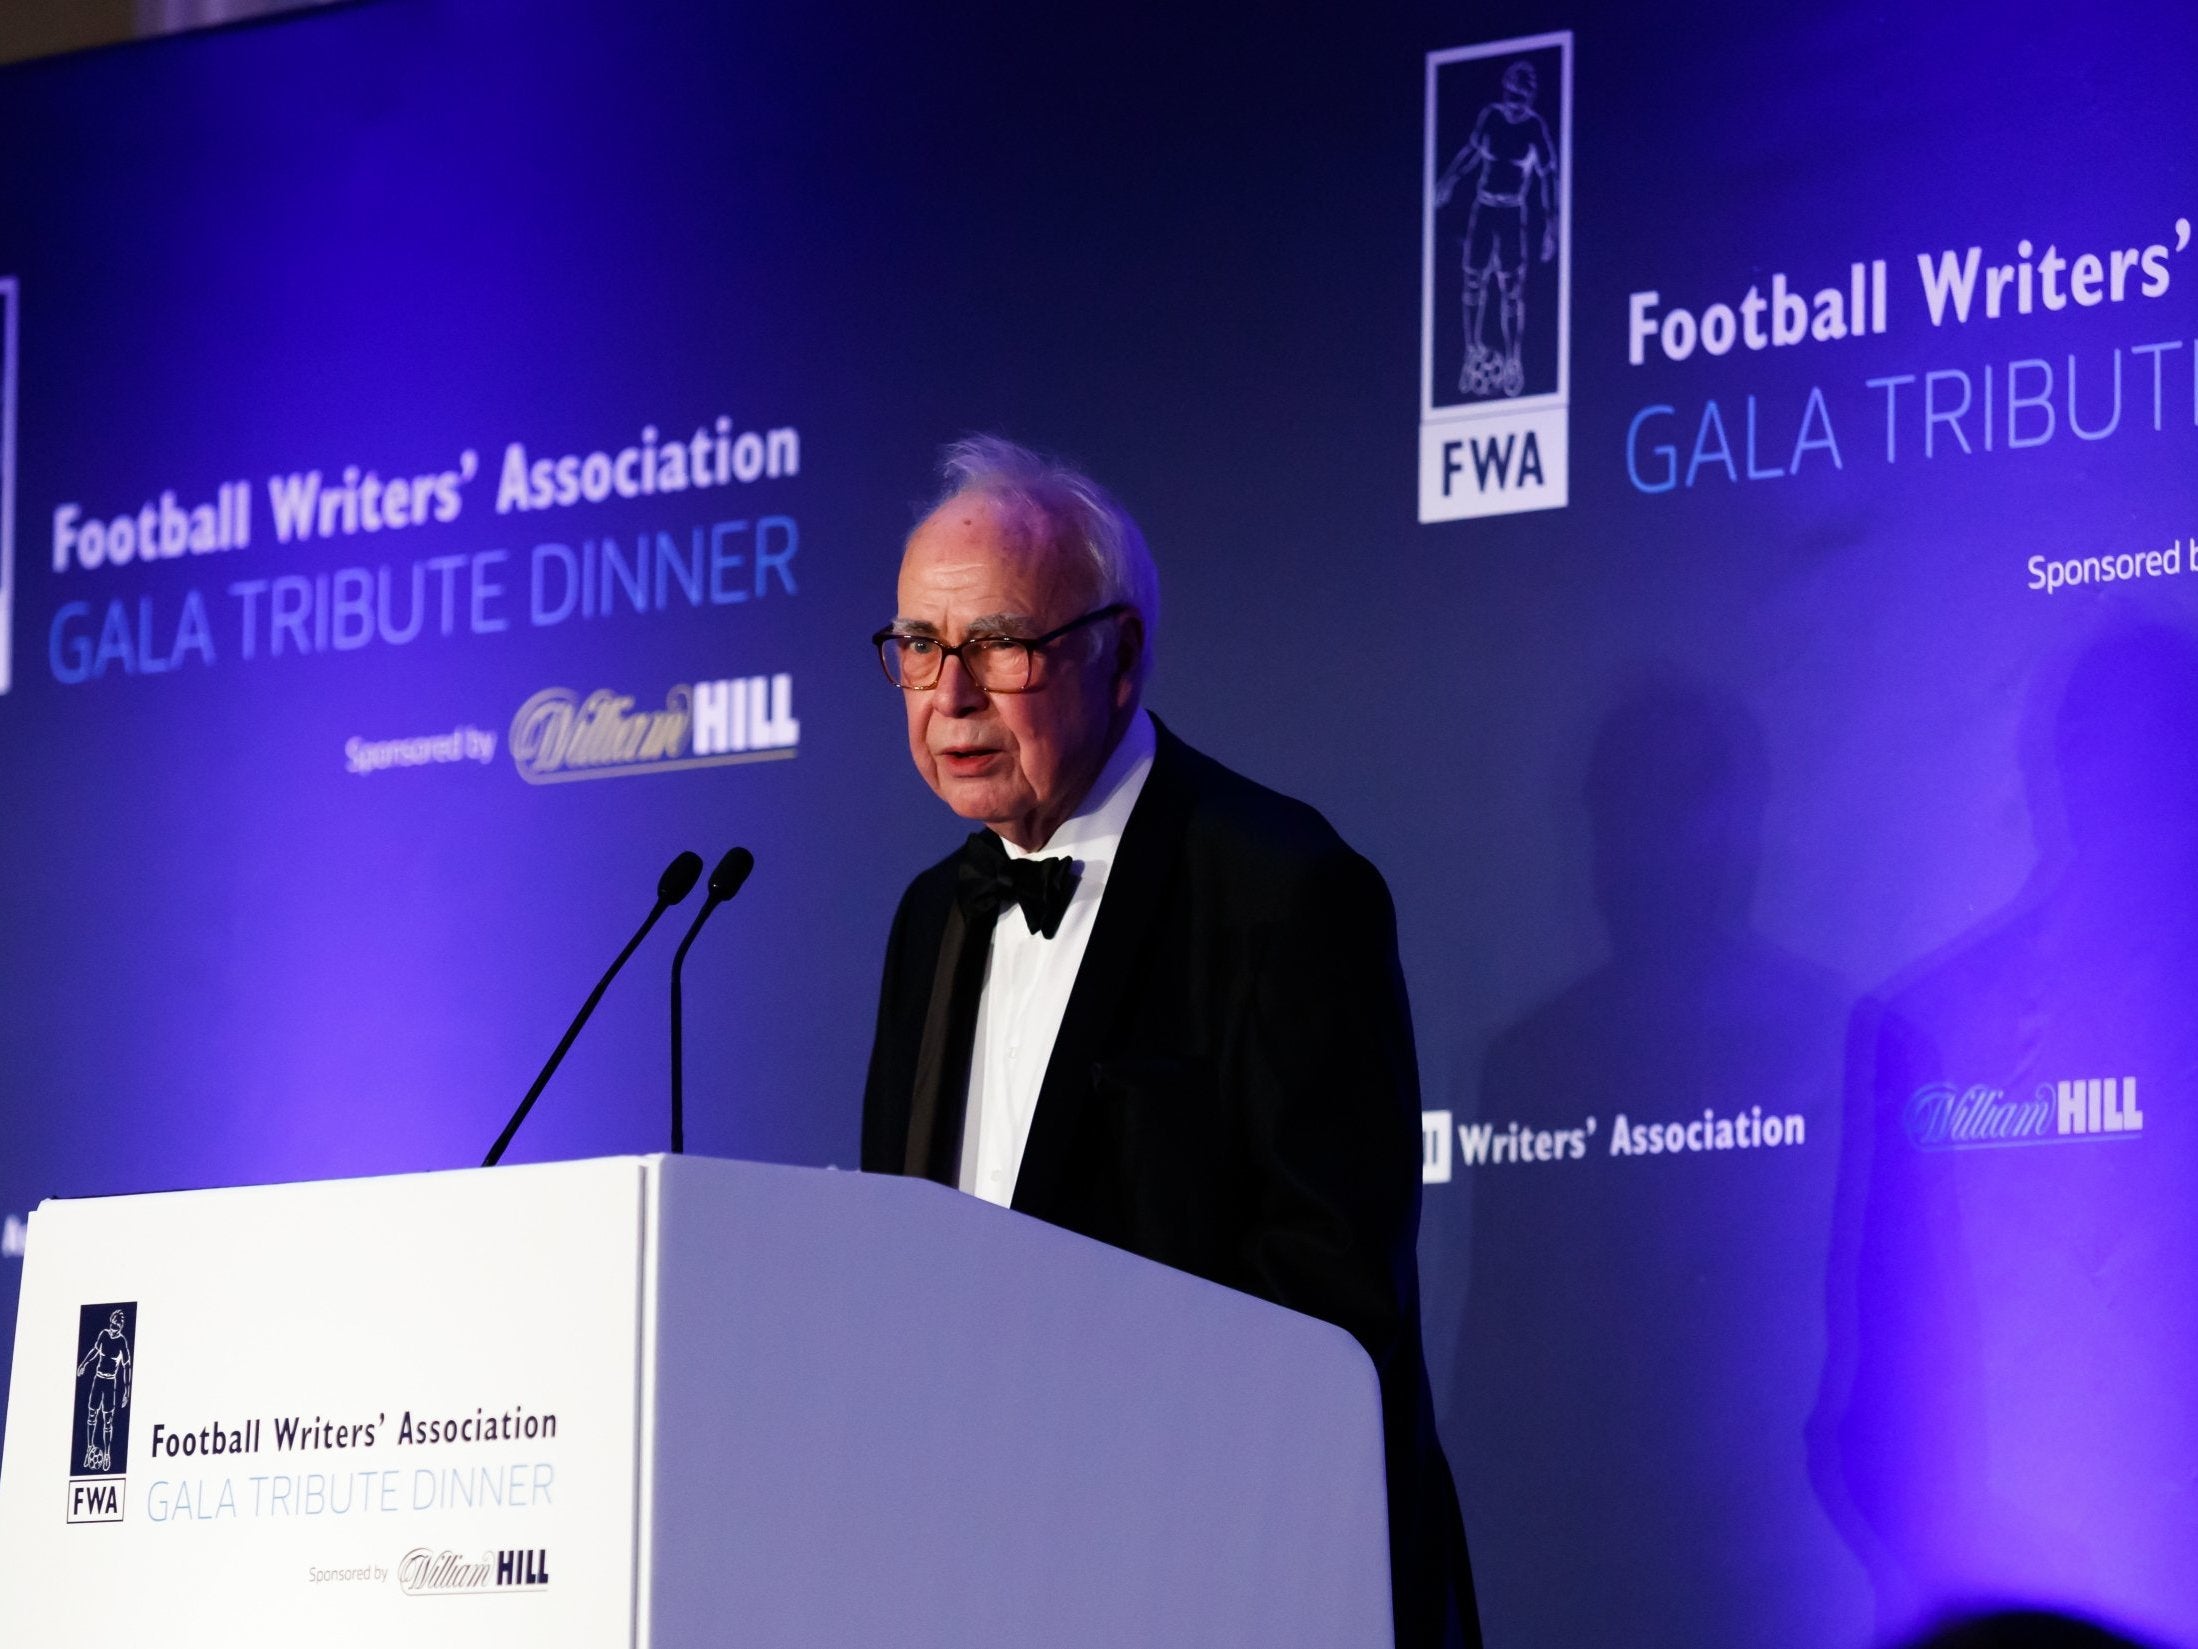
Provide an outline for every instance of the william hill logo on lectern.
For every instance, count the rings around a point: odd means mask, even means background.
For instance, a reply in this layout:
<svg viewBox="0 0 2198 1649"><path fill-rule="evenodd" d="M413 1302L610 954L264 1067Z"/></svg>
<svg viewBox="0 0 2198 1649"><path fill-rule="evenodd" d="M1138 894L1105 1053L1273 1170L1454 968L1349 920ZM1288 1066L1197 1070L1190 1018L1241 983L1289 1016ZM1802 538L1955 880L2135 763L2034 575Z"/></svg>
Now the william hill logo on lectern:
<svg viewBox="0 0 2198 1649"><path fill-rule="evenodd" d="M537 692L518 708L506 745L522 779L538 784L672 771L794 757L801 727L793 712L791 675L783 673L676 684L666 691L662 707L637 709L635 696L603 687L584 695L558 686Z"/></svg>
<svg viewBox="0 0 2198 1649"><path fill-rule="evenodd" d="M503 1549L487 1552L476 1560L449 1550L415 1547L407 1553L398 1566L397 1579L400 1590L408 1596L471 1595L542 1589L550 1584L547 1548Z"/></svg>

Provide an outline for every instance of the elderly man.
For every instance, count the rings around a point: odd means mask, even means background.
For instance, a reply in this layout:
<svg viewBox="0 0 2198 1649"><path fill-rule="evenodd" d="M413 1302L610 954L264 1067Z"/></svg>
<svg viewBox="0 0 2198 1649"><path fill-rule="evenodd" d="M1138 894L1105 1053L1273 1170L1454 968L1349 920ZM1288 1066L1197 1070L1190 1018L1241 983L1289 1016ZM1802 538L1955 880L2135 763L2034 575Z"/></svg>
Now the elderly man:
<svg viewBox="0 0 2198 1649"><path fill-rule="evenodd" d="M1416 1065L1389 898L1381 877L1310 808L1257 786L1185 746L1141 707L1158 615L1157 576L1136 524L1090 479L989 437L949 449L946 495L906 542L895 621L875 637L888 677L902 692L916 768L954 812L985 827L908 887L891 931L864 1110L862 1167L926 1177L1343 1326L1373 1358L1382 1388L1399 1644L1478 1643L1456 1497L1434 1426L1420 1339L1415 1245L1420 1151Z"/></svg>

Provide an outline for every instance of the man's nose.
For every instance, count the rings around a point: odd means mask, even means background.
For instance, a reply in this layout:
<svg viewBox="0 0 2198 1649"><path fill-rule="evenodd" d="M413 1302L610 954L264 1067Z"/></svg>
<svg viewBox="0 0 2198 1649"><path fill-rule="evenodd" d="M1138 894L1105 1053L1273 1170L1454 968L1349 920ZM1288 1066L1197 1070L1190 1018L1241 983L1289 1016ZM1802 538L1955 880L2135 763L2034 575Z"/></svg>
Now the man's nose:
<svg viewBox="0 0 2198 1649"><path fill-rule="evenodd" d="M987 695L975 682L959 655L950 655L942 661L940 674L932 689L935 712L956 716L972 714L983 708L987 701Z"/></svg>

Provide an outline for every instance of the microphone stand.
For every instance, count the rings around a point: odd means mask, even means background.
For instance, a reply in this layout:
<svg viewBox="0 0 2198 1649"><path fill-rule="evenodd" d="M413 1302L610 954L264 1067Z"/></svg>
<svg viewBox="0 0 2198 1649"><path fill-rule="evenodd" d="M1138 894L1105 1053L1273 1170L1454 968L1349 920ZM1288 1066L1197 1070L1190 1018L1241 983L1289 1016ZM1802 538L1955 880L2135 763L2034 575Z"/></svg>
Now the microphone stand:
<svg viewBox="0 0 2198 1649"><path fill-rule="evenodd" d="M687 954L709 916L721 904L730 900L740 889L754 866L753 856L746 848L736 847L727 851L710 874L705 902L676 950L671 972L670 1009L671 1051L670 1055L671 1097L670 1152L680 1155L684 1152L682 967Z"/></svg>
<svg viewBox="0 0 2198 1649"><path fill-rule="evenodd" d="M673 1154L684 1154L683 1085L683 1031L681 971L686 954L698 936L703 920L719 902L713 898L708 900L678 947L672 964L670 1006L671 1057L671 1091L670 1149Z"/></svg>
<svg viewBox="0 0 2198 1649"><path fill-rule="evenodd" d="M660 877L656 902L645 920L595 986L483 1161L482 1167L496 1166L608 987L666 909L682 900L692 887L701 867L700 858L690 852L679 855Z"/></svg>

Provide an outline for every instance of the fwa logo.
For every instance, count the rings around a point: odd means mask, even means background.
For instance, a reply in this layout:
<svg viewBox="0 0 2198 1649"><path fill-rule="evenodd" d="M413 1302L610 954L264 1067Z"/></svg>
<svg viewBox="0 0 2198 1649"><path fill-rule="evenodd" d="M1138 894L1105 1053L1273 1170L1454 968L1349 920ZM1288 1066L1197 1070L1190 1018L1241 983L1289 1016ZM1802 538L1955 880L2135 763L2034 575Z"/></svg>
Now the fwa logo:
<svg viewBox="0 0 2198 1649"><path fill-rule="evenodd" d="M18 281L13 277L0 277L0 696L9 691L12 679L12 650L15 597L13 540L16 436L16 401L18 346Z"/></svg>
<svg viewBox="0 0 2198 1649"><path fill-rule="evenodd" d="M2131 1138L2142 1134L2145 1124L2135 1077L2042 1081L2028 1097L2010 1096L2004 1089L1985 1084L1934 1083L1917 1090L1907 1102L1902 1120L1912 1144L1924 1150L1963 1149Z"/></svg>
<svg viewBox="0 0 2198 1649"><path fill-rule="evenodd" d="M1434 53L1427 58L1423 203L1421 405L1418 518L1424 523L1559 507L1567 504L1570 308L1572 35L1568 31Z"/></svg>
<svg viewBox="0 0 2198 1649"><path fill-rule="evenodd" d="M538 784L662 772L794 757L801 727L794 713L790 674L698 681L669 688L661 708L637 709L635 697L604 688L583 695L559 686L536 693L520 707L509 729L508 748L521 777Z"/></svg>
<svg viewBox="0 0 2198 1649"><path fill-rule="evenodd" d="M136 1368L136 1301L82 1305L77 1336L67 1521L72 1522L119 1522L123 1516L132 1387Z"/></svg>

